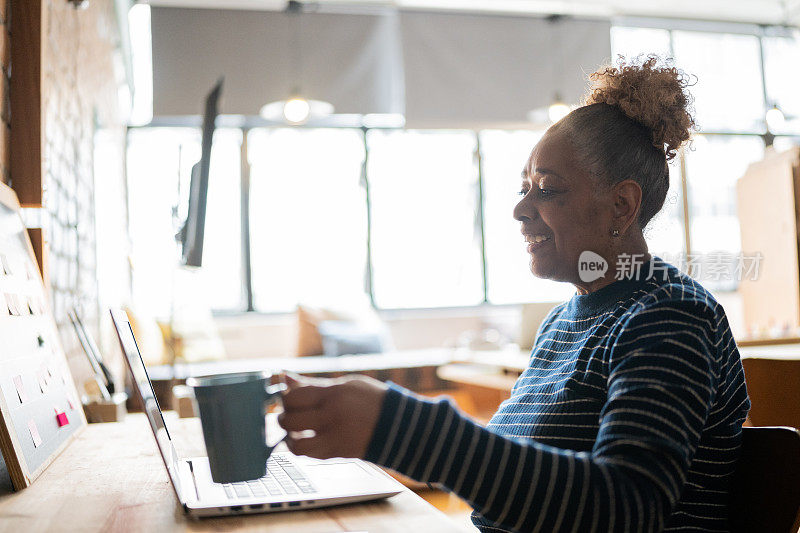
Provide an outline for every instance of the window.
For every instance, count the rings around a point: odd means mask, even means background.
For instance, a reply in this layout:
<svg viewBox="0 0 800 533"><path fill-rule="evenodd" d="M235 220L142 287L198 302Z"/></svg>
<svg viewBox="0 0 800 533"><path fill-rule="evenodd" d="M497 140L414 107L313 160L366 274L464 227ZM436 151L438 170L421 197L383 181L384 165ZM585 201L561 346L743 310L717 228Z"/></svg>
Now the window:
<svg viewBox="0 0 800 533"><path fill-rule="evenodd" d="M250 220L252 287L255 308L260 311L293 311L298 303L318 305L363 298L365 291L367 228L365 193L360 181L364 154L362 133L358 130L279 128L252 130L248 137L248 150L251 167L250 190Z"/></svg>
<svg viewBox="0 0 800 533"><path fill-rule="evenodd" d="M202 289L202 305L224 310L241 308L241 259L239 214L240 196L239 169L241 130L220 128L216 130L212 149L203 261L203 267L197 270L179 269L179 247L174 237L186 215L191 168L200 158L200 131L193 128L142 128L129 131L127 160L129 205L136 206L129 209L134 302L145 300L159 317L170 316L173 304L179 297L182 303ZM177 206L177 218L172 214Z"/></svg>
<svg viewBox="0 0 800 533"><path fill-rule="evenodd" d="M764 158L764 145L760 136L708 136L700 135L695 138L693 150L686 151L685 156L687 171L691 248L692 252L718 262L721 258L712 258L714 253L737 254L742 251L736 204L736 182L745 172L749 164ZM710 288L725 289L736 289L736 282L732 280L718 282L702 279Z"/></svg>
<svg viewBox="0 0 800 533"><path fill-rule="evenodd" d="M767 37L763 38L765 82L766 86L768 107L777 104L784 114L786 121L782 127L777 128L773 133L800 133L800 97L797 92L800 85L800 68L787 68L788 65L800 66L800 34L794 38L782 37Z"/></svg>
<svg viewBox="0 0 800 533"><path fill-rule="evenodd" d="M800 146L800 135L792 137L786 136L777 136L774 140L773 146L776 151L781 152L785 151L797 146Z"/></svg>
<svg viewBox="0 0 800 533"><path fill-rule="evenodd" d="M671 57L670 31L661 29L633 27L613 26L611 30L611 41L612 59L616 60L617 56L622 55L628 59L633 59L643 54L656 54L663 58Z"/></svg>
<svg viewBox="0 0 800 533"><path fill-rule="evenodd" d="M643 232L651 252L666 258L676 256L684 251L684 232L680 169L680 158L678 157L670 165L670 187L662 209L649 223ZM619 55L632 59L644 54L655 54L664 59L672 57L670 31L665 29L616 26L611 29L612 54L615 59Z"/></svg>
<svg viewBox="0 0 800 533"><path fill-rule="evenodd" d="M749 164L763 158L764 150L763 142L759 136L708 136L700 135L695 138L693 149L686 152L687 178L689 186L688 194L690 205L692 251L705 253L722 250L728 252L738 253L741 249L736 204L736 182L745 172Z"/></svg>
<svg viewBox="0 0 800 533"><path fill-rule="evenodd" d="M684 216L679 165L671 169L671 186L664 209L651 223L645 234L651 251L670 257L683 245L683 224L689 224L689 241L686 249L702 261L717 261L741 251L735 185L750 163L761 159L764 154L765 112L776 103L786 115L786 123L772 133L800 133L800 97L795 89L800 81L797 71L786 66L800 62L800 45L796 37L766 27L764 37L756 35L641 28L617 27L612 29L612 49L615 55L622 52L632 57L642 52L673 50L676 65L698 79L690 89L695 98L696 120L702 132L678 158L684 166L688 192L688 213ZM715 290L733 290L737 282L709 280L700 278L703 283ZM797 142L798 137L778 136L773 143L776 150L784 150ZM761 65L761 46L765 63Z"/></svg>
<svg viewBox="0 0 800 533"><path fill-rule="evenodd" d="M650 252L665 259L681 254L684 250L684 228L680 170L680 163L677 158L669 165L670 177L670 185L661 211L655 215L644 229L644 236Z"/></svg>
<svg viewBox="0 0 800 533"><path fill-rule="evenodd" d="M520 223L513 218L513 208L519 201L520 175L533 147L543 135L544 131L504 131L496 130L480 132L484 189L484 219L488 298L490 302L499 304L547 301L559 301L568 297L575 291L572 285L535 278L529 269L530 257L520 231Z"/></svg>
<svg viewBox="0 0 800 533"><path fill-rule="evenodd" d="M690 88L695 100L696 120L703 131L745 132L762 131L764 123L764 98L761 79L759 39L753 35L737 35L729 34L673 31L673 46L676 62L686 72L697 77L697 83Z"/></svg>
<svg viewBox="0 0 800 533"><path fill-rule="evenodd" d="M372 217L372 253L375 303L380 308L436 307L471 305L483 302L483 288L481 268L480 229L478 218L478 180L474 154L476 141L473 132L407 131L372 131L368 132L370 186Z"/></svg>
<svg viewBox="0 0 800 533"><path fill-rule="evenodd" d="M237 310L242 308L243 302L241 236L241 171L240 167L242 134L241 130L219 128L215 132L211 156L202 266L195 275L200 286L209 291L212 309L220 310Z"/></svg>

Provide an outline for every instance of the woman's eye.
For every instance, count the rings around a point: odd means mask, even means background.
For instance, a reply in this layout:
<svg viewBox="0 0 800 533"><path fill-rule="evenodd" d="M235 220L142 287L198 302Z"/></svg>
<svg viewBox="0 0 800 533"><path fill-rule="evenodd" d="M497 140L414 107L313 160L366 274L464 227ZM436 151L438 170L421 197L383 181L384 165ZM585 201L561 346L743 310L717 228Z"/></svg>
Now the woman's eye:
<svg viewBox="0 0 800 533"><path fill-rule="evenodd" d="M543 188L536 188L537 195L542 198L549 198L555 195L557 191ZM517 194L524 197L530 192L530 189L521 189Z"/></svg>

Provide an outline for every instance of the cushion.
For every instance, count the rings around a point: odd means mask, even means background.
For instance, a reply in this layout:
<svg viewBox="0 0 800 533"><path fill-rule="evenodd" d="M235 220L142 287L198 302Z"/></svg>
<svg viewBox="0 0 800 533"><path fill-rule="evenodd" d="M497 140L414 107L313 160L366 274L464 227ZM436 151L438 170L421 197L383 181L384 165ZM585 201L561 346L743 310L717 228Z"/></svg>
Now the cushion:
<svg viewBox="0 0 800 533"><path fill-rule="evenodd" d="M297 321L297 356L306 356L323 355L325 351L323 344L323 338L318 329L321 322L330 321L347 322L353 324L358 324L361 331L381 331L383 335L382 349L386 350L390 346L391 341L388 331L374 309L366 301L352 301L336 306L313 306L305 304L298 305L296 313ZM333 330L340 331L337 327L332 326Z"/></svg>
<svg viewBox="0 0 800 533"><path fill-rule="evenodd" d="M319 323L318 330L322 340L323 355L329 357L335 357L348 354L382 353L385 349L385 342L387 335L386 329L381 325L366 325L348 321L326 320Z"/></svg>

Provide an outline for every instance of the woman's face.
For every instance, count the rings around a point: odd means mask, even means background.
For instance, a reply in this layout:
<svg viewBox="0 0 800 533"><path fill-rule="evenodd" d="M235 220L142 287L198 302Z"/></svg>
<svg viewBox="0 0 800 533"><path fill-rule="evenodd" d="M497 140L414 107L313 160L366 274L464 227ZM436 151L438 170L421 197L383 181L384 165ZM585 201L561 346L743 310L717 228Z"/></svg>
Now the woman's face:
<svg viewBox="0 0 800 533"><path fill-rule="evenodd" d="M562 132L550 130L534 148L522 174L522 198L513 211L514 218L521 222L521 230L525 238L530 256L530 269L537 277L569 282L582 286L578 273L579 257L583 251L590 250L606 258L611 245L611 234L615 202L606 187L599 187L588 171L580 166L570 142Z"/></svg>

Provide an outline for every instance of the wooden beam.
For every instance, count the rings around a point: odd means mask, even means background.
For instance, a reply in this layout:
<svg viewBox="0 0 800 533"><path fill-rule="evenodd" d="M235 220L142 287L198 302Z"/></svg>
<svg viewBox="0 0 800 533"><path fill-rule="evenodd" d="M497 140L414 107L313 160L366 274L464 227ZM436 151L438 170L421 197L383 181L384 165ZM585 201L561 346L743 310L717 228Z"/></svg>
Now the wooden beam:
<svg viewBox="0 0 800 533"><path fill-rule="evenodd" d="M22 207L42 207L43 174L42 81L42 47L43 11L42 0L11 1L11 63L10 100L11 114L10 163L11 186L15 191Z"/></svg>

